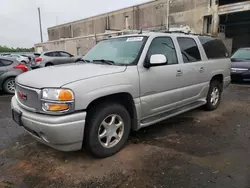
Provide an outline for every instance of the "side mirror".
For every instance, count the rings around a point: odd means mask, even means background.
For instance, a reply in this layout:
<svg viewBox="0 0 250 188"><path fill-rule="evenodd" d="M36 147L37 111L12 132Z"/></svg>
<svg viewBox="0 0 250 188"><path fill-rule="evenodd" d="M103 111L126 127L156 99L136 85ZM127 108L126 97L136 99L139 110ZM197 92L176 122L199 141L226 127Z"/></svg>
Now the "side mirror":
<svg viewBox="0 0 250 188"><path fill-rule="evenodd" d="M167 63L167 59L165 55L161 54L154 54L156 55L152 55L150 58L150 62L151 66L153 66L162 65Z"/></svg>
<svg viewBox="0 0 250 188"><path fill-rule="evenodd" d="M154 54L156 55L152 55L148 61L147 59L144 63L144 67L146 68L149 68L155 66L165 65L169 62L168 61L165 55L161 54Z"/></svg>

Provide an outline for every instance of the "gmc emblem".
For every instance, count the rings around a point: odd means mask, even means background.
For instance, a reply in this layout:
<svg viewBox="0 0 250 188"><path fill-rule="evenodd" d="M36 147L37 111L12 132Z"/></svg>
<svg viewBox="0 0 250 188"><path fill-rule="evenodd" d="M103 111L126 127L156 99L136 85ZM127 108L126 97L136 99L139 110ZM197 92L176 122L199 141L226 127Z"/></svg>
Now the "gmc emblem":
<svg viewBox="0 0 250 188"><path fill-rule="evenodd" d="M27 100L27 95L23 93L22 94L19 90L18 93L19 98L24 99L22 100Z"/></svg>

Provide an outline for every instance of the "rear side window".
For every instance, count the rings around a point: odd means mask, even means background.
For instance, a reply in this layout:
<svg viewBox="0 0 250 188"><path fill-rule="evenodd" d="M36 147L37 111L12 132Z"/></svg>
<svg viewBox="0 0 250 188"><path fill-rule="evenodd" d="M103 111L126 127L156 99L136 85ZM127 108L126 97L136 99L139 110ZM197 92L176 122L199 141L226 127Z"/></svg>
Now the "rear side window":
<svg viewBox="0 0 250 188"><path fill-rule="evenodd" d="M14 62L9 60L0 59L1 65L3 66L7 66L12 64Z"/></svg>
<svg viewBox="0 0 250 188"><path fill-rule="evenodd" d="M208 59L226 58L230 57L229 56L229 54L223 42L222 41L215 38L209 37L200 36L199 39L204 49Z"/></svg>
<svg viewBox="0 0 250 188"><path fill-rule="evenodd" d="M44 55L50 57L54 57L54 52L47 52L49 53L45 53Z"/></svg>
<svg viewBox="0 0 250 188"><path fill-rule="evenodd" d="M54 52L54 57L61 57L60 52Z"/></svg>
<svg viewBox="0 0 250 188"><path fill-rule="evenodd" d="M69 54L65 52L60 52L60 56L63 57L70 57L70 54Z"/></svg>
<svg viewBox="0 0 250 188"><path fill-rule="evenodd" d="M197 45L193 38L188 38L184 37L181 37L177 38L179 45L180 46L183 59L184 63L189 63L194 62L201 61L201 56Z"/></svg>

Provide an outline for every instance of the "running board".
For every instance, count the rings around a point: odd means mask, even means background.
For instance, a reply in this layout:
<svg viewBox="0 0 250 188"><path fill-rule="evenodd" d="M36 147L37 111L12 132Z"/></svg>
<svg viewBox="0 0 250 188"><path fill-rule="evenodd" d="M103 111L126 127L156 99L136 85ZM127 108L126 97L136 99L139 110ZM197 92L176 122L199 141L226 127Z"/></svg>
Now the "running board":
<svg viewBox="0 0 250 188"><path fill-rule="evenodd" d="M205 100L199 101L197 101L188 105L177 108L160 114L153 116L147 118L142 120L140 124L140 128L149 126L153 124L155 124L162 121L172 117L183 113L199 107L207 103L206 102Z"/></svg>

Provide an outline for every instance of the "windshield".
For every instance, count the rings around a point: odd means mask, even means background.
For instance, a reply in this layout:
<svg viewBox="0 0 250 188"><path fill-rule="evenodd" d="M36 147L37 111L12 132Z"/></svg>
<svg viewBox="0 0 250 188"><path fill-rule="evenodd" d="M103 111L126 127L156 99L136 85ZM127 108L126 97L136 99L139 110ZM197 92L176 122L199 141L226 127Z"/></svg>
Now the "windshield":
<svg viewBox="0 0 250 188"><path fill-rule="evenodd" d="M250 60L250 49L239 49L239 51L238 49L232 57L234 59L243 59Z"/></svg>
<svg viewBox="0 0 250 188"><path fill-rule="evenodd" d="M112 39L104 40L100 42L85 55L83 59L86 61L90 61L90 62L99 60L113 62L113 64L118 65L129 65L134 64L147 38L148 37L124 37L120 38L116 38Z"/></svg>

